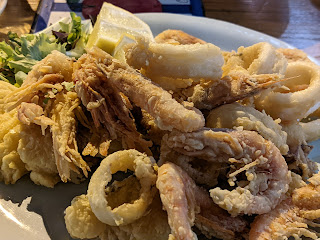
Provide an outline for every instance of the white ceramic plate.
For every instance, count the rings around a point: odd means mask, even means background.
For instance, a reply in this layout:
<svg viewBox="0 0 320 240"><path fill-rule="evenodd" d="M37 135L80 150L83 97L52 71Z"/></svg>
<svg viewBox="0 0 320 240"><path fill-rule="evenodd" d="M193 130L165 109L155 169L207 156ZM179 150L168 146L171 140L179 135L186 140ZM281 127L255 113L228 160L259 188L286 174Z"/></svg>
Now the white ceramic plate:
<svg viewBox="0 0 320 240"><path fill-rule="evenodd" d="M1 14L4 10L7 4L7 0L0 0L0 16Z"/></svg>
<svg viewBox="0 0 320 240"><path fill-rule="evenodd" d="M64 209L69 205L73 197L86 192L87 186L87 182L80 185L58 183L54 189L49 189L34 185L26 176L14 185L6 185L0 182L0 225L1 239L10 240L16 240L20 239L29 240L62 240L71 239L68 234L65 228L63 216ZM269 42L277 47L291 48L290 45L275 38L269 36L243 27L217 20L190 16L160 13L149 13L145 14L137 14L140 18L150 25L152 30L155 35L168 28L175 29L180 29L193 35L215 44L225 50L229 50L236 49L240 46L248 46L258 42L264 41ZM313 159L318 160L320 155L318 151L313 150L311 154Z"/></svg>

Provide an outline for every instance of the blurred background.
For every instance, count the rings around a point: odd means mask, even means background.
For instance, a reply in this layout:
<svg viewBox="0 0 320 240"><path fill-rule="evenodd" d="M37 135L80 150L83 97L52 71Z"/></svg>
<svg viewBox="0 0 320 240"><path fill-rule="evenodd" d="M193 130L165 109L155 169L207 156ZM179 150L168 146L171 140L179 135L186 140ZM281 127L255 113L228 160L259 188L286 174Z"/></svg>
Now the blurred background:
<svg viewBox="0 0 320 240"><path fill-rule="evenodd" d="M208 17L230 22L262 32L284 41L300 49L303 49L313 56L320 57L320 0L201 0L112 0L107 2L109 2L122 7L132 12L169 12ZM39 30L47 25L50 20L53 21L66 11L70 11L80 12L82 16L94 20L99 8L104 0L8 0L7 5L0 17L0 40L5 39L8 31L13 31L19 34L27 33L31 31ZM1 9L1 0L0 1L0 11Z"/></svg>

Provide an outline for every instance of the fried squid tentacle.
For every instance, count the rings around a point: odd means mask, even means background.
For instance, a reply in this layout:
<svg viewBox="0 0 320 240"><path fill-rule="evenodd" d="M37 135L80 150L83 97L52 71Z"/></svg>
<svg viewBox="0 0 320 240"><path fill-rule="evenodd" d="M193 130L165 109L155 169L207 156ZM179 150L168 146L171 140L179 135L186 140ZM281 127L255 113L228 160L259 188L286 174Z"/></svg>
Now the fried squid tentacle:
<svg viewBox="0 0 320 240"><path fill-rule="evenodd" d="M141 135L137 130L135 124L134 119L130 111L132 107L126 96L120 92L116 86L116 84L108 79L97 65L97 61L103 61L107 57L113 58L111 56L101 50L94 48L90 53L97 52L101 55L85 54L74 65L75 69L73 78L76 83L76 91L83 104L91 113L94 123L97 128L102 124L109 133L111 140L119 138L123 141L124 148L136 148L151 155L149 148L151 143L143 139Z"/></svg>
<svg viewBox="0 0 320 240"><path fill-rule="evenodd" d="M45 135L45 130L48 126L52 126L54 123L54 121L48 117L44 115L44 112L42 107L34 103L28 103L22 102L20 106L18 108L18 114L17 116L20 122L24 124L29 125L32 123L36 124L40 126L42 130L42 134Z"/></svg>
<svg viewBox="0 0 320 240"><path fill-rule="evenodd" d="M233 52L226 55L225 63L223 67L222 66L224 76L228 75L232 72L244 72L250 75L271 74L281 75L285 73L287 65L286 58L279 52L270 44L266 42L261 42L248 47L238 47L237 53Z"/></svg>
<svg viewBox="0 0 320 240"><path fill-rule="evenodd" d="M283 82L281 86L271 91L263 92L255 101L256 108L260 110L264 110L274 118L279 118L284 122L288 123L298 121L308 116L320 107L320 95L318 94L320 90L320 68L313 63L305 62L299 61L301 62L293 62L289 63L286 71L285 78L289 79Z"/></svg>
<svg viewBox="0 0 320 240"><path fill-rule="evenodd" d="M196 132L188 133L183 133L174 131L164 137L163 141L169 149L162 151L160 157L162 162L171 161L167 156L170 156L170 150L194 158L195 164L198 159L204 160L209 163L216 162L227 163L232 166L231 170L228 174L228 181L231 187L236 187L232 190L222 189L217 187L210 190L210 194L214 202L234 216L240 214L260 214L268 212L272 209L284 198L285 194L288 190L290 179L287 165L279 150L271 142L264 139L255 132L247 131L214 131L210 129L203 129ZM245 173L245 180L237 180L237 175L243 172Z"/></svg>
<svg viewBox="0 0 320 240"><path fill-rule="evenodd" d="M271 87L282 79L287 65L286 59L281 53L277 53L274 47L267 43L260 43L246 48L240 47L237 52L225 53L225 63L222 68L223 72L222 78L210 79L200 81L200 83L183 92L188 97L188 101L194 102L196 108L210 110L226 103L231 103L257 94L266 89Z"/></svg>
<svg viewBox="0 0 320 240"><path fill-rule="evenodd" d="M111 56L99 49L93 48L89 53L95 60L97 65L104 73L106 81L110 81L117 89L122 92L135 104L148 112L152 116L154 117L157 124L161 129L166 130L178 129L184 132L188 132L196 130L204 126L204 116L198 111L190 110L186 108L173 99L171 95L166 91L152 83L150 80L144 77L129 66L114 59Z"/></svg>
<svg viewBox="0 0 320 240"><path fill-rule="evenodd" d="M86 177L88 176L88 172L90 169L86 162L82 158L82 157L78 151L77 143L75 138L76 132L76 122L74 110L80 105L80 100L75 92L70 92L64 93L60 92L62 93L57 94L51 112L51 118L54 123L51 127L52 136L53 140L53 146L56 162L57 168L62 181L65 182L70 179L70 170L71 170L79 174L77 167L81 169Z"/></svg>
<svg viewBox="0 0 320 240"><path fill-rule="evenodd" d="M39 95L43 96L47 93L53 89L54 89L58 92L62 91L63 90L63 86L61 84L64 80L63 76L59 74L47 74L42 77L42 78L35 82L28 84L16 89L16 90L7 95L3 100L6 105L6 111L9 111L17 107L23 102L31 102L35 98L33 97L39 98Z"/></svg>

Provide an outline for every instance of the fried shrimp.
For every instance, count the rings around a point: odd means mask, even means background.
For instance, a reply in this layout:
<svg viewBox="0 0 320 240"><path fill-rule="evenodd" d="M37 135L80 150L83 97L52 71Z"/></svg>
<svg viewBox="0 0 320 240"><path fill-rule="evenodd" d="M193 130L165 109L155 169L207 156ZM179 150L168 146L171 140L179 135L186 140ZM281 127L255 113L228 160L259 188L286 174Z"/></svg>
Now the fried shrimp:
<svg viewBox="0 0 320 240"><path fill-rule="evenodd" d="M272 209L284 198L289 186L290 178L287 165L279 150L271 142L264 139L255 132L247 131L214 131L210 129L203 129L196 132L188 133L181 133L174 131L169 134L164 136L163 142L173 151L187 156L204 160L208 162L216 162L227 163L232 166L232 170L228 173L229 183L235 189L231 190L223 189L217 187L210 190L210 194L214 202L234 216L241 214L260 214L268 212ZM162 152L160 157L162 162L171 160L167 158L169 151ZM244 172L247 179L237 181L237 175Z"/></svg>
<svg viewBox="0 0 320 240"><path fill-rule="evenodd" d="M159 189L161 200L168 214L168 221L172 231L174 238L178 240L194 240L198 238L191 228L194 224L195 214L200 212L199 204L196 200L197 196L196 192L196 185L193 183L192 185L192 179L177 166L172 163L166 163L160 167L158 171L157 188Z"/></svg>
<svg viewBox="0 0 320 240"><path fill-rule="evenodd" d="M198 239L191 228L194 224L204 234L210 238L213 237L221 237L224 239L234 239L237 232L243 232L247 224L241 217L231 217L229 213L213 203L213 202L207 192L195 184L185 171L173 163L167 162L159 168L157 184L162 202L168 214L168 219L172 232L173 237L176 239Z"/></svg>
<svg viewBox="0 0 320 240"><path fill-rule="evenodd" d="M129 66L114 59L108 54L97 48L94 48L88 52L93 59L92 59L103 72L105 77L103 81L110 81L113 85L116 88L124 94L135 104L148 112L155 120L160 129L167 130L178 129L185 132L189 132L200 128L204 126L204 118L200 111L196 111L186 108L175 100L172 97L168 92L157 86L130 67ZM100 81L95 84L104 84Z"/></svg>
<svg viewBox="0 0 320 240"><path fill-rule="evenodd" d="M184 92L188 100L189 101L194 103L195 107L201 109L205 109L210 110L221 105L228 103L232 103L239 100L255 95L259 93L263 90L269 88L280 80L282 77L276 74L268 74L250 75L246 73L239 71L232 71L226 76L221 79L205 81L200 81L200 83L188 89Z"/></svg>
<svg viewBox="0 0 320 240"><path fill-rule="evenodd" d="M308 228L308 223L307 219L302 218L299 214L299 208L293 205L290 198L281 203L274 209L268 213L257 216L251 226L251 229L249 235L249 240L288 240L292 235L296 239L301 239L302 236L306 237L310 239L318 239L318 234L314 231Z"/></svg>
<svg viewBox="0 0 320 240"><path fill-rule="evenodd" d="M313 217L313 219L319 218L320 216L320 174L318 173L309 178L308 180L309 184L306 186L299 188L295 190L292 196L292 199L294 204L302 209L314 210L318 210L318 213L316 217Z"/></svg>
<svg viewBox="0 0 320 240"><path fill-rule="evenodd" d="M143 69L148 72L147 76L151 78L154 76L159 76L175 78L193 78L216 79L221 77L222 73L221 67L224 63L220 48L210 43L206 43L202 44L198 43L187 45L175 45L166 43L147 42L140 38L137 43L127 50L126 55L127 63L136 69Z"/></svg>
<svg viewBox="0 0 320 240"><path fill-rule="evenodd" d="M119 151L110 155L103 160L98 168L93 175L90 181L87 194L92 210L98 219L102 222L112 226L126 225L133 222L143 216L146 212L153 199L155 192L156 175L153 168L155 163L154 159L143 154L135 150L127 150ZM111 207L106 197L105 188L112 179L112 175L119 171L125 172L129 170L133 171L141 186L139 193L139 198L131 203L124 203L118 206Z"/></svg>
<svg viewBox="0 0 320 240"><path fill-rule="evenodd" d="M224 105L211 111L206 120L206 126L212 128L236 128L246 130L254 131L258 132L261 136L275 144L276 147L278 147L282 155L286 155L289 149L287 143L287 133L283 131L281 125L279 125L279 121L275 121L269 116L265 112L261 112L249 106L244 106L238 103Z"/></svg>
<svg viewBox="0 0 320 240"><path fill-rule="evenodd" d="M184 45L200 43L201 44L205 44L206 42L200 39L186 33L180 30L175 30L170 29L166 30L157 35L154 40L158 43L167 43L175 45Z"/></svg>
<svg viewBox="0 0 320 240"><path fill-rule="evenodd" d="M292 236L296 239L305 239L302 237L306 237L309 239L319 239L320 235L316 230L320 225L314 220L318 220L320 217L320 174L315 174L314 176L308 179L309 184L303 184L302 186L295 189L292 195L282 202L274 209L269 212L270 213L263 214L255 218L254 222L252 223L249 235L249 240L260 240L264 239L268 240L281 239L288 239Z"/></svg>
<svg viewBox="0 0 320 240"><path fill-rule="evenodd" d="M320 97L318 93L320 90L320 68L313 63L298 61L300 62L293 62L289 63L285 75L286 81L282 82L282 86L277 88L272 91L266 91L261 93L261 95L256 98L255 105L258 110L265 110L267 114L271 115L274 119L279 118L285 123L289 123L299 121L308 116L319 108L320 104Z"/></svg>

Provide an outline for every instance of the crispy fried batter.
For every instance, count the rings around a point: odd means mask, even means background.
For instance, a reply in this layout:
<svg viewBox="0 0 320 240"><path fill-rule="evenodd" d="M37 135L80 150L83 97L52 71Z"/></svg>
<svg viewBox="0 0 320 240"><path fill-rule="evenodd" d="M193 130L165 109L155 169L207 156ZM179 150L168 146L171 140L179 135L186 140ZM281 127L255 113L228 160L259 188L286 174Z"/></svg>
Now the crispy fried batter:
<svg viewBox="0 0 320 240"><path fill-rule="evenodd" d="M316 174L308 180L310 183L294 190L292 197L290 196L282 202L273 210L268 213L256 217L251 227L249 236L249 240L267 240L288 239L292 236L296 239L304 239L303 236L312 239L319 239L320 234L318 232L316 228L320 227L319 223L313 220L319 219L320 215L320 174Z"/></svg>
<svg viewBox="0 0 320 240"><path fill-rule="evenodd" d="M22 86L24 86L32 84L38 81L48 74L57 74L61 75L64 80L68 82L72 82L72 76L73 68L72 63L73 63L72 59L68 57L64 54L58 51L54 50L48 55L43 59L33 66L32 70L28 73L27 79L24 81Z"/></svg>
<svg viewBox="0 0 320 240"><path fill-rule="evenodd" d="M205 44L206 42L198 38L188 34L180 30L175 30L169 29L162 32L155 37L155 41L158 43L167 43L171 44L176 45L182 44L183 45L200 43L201 44Z"/></svg>
<svg viewBox="0 0 320 240"><path fill-rule="evenodd" d="M284 55L288 62L292 62L301 61L311 62L311 61L308 57L306 53L301 50L297 49L281 48L279 48L275 51L282 53Z"/></svg>
<svg viewBox="0 0 320 240"><path fill-rule="evenodd" d="M295 239L301 239L302 236L308 237L312 239L318 239L317 234L313 231L308 229L307 219L302 218L299 214L299 208L293 205L290 198L280 204L273 210L268 213L256 217L251 227L249 235L249 240L276 240L289 239L290 236L295 236Z"/></svg>
<svg viewBox="0 0 320 240"><path fill-rule="evenodd" d="M25 165L21 159L17 151L19 141L20 137L20 133L22 125L17 118L17 113L16 109L6 113L0 114L0 180L3 181L7 184L13 184L23 176L27 171Z"/></svg>
<svg viewBox="0 0 320 240"><path fill-rule="evenodd" d="M225 59L225 63L223 67L223 76L229 75L233 71L246 73L250 75L271 74L275 74L282 75L286 72L287 62L285 58L281 53L277 52L275 48L270 44L265 42L261 42L248 47L239 47L236 54L234 51L229 54L224 54Z"/></svg>

